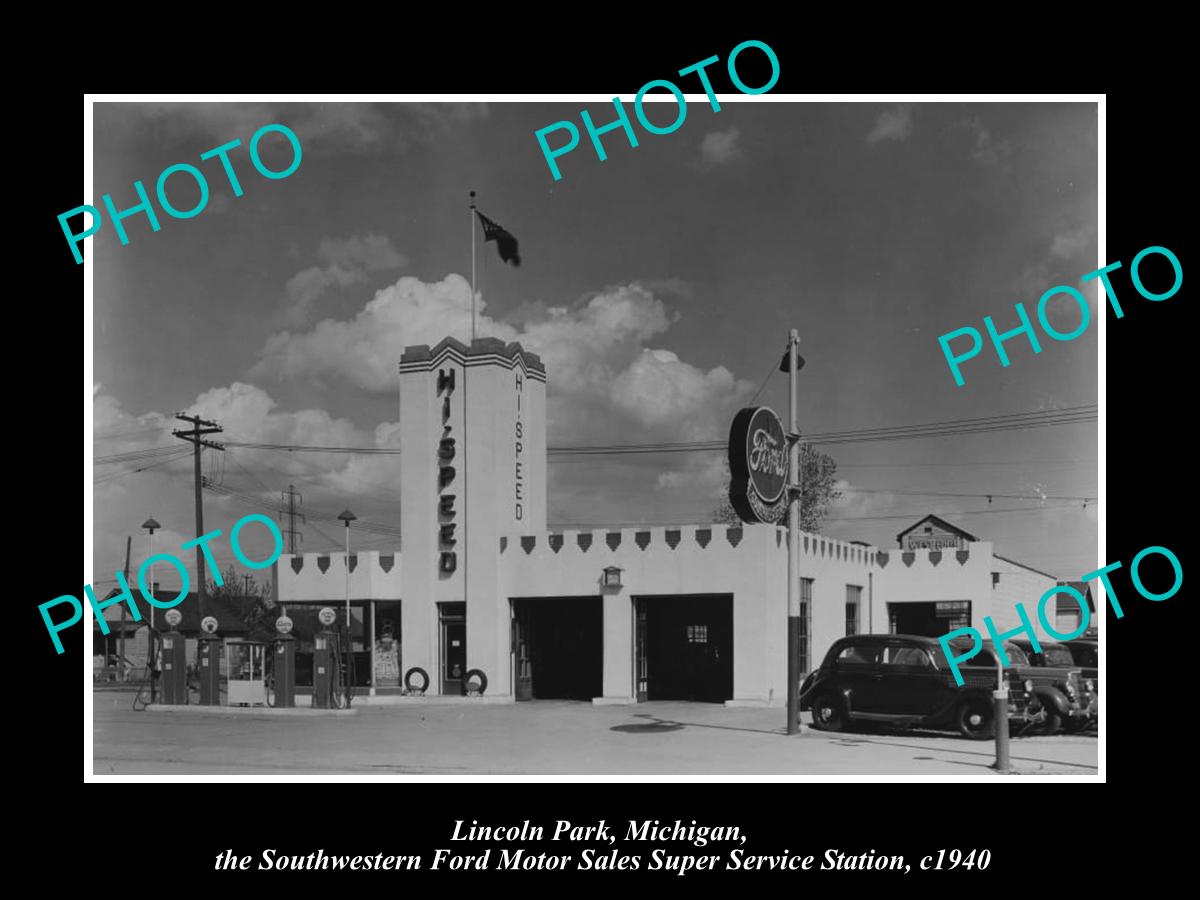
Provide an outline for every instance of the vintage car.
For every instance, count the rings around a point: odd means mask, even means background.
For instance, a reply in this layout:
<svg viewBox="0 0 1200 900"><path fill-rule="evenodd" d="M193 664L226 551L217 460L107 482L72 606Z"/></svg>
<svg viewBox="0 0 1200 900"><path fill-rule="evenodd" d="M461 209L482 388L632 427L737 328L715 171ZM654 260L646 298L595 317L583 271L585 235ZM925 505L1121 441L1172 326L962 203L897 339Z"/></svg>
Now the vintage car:
<svg viewBox="0 0 1200 900"><path fill-rule="evenodd" d="M951 728L970 739L987 739L994 736L994 693L998 679L997 669L978 666L963 668L964 685L958 686L936 638L910 635L860 634L839 639L832 645L820 667L809 674L800 688L800 710L811 710L814 728L837 732L853 721L873 721L908 727ZM1009 725L1014 728L1026 728L1036 717L1029 709L1033 684L1018 673L1018 668L1011 666L1004 671L1009 693Z"/></svg>
<svg viewBox="0 0 1200 900"><path fill-rule="evenodd" d="M1077 646L1075 641L1061 643L1048 640L1039 640L1039 652L1034 653L1030 640L1022 638L1013 641L1027 657L1033 666L1066 669L1078 668L1081 672L1085 689L1092 691L1098 698L1099 690L1099 682L1095 641L1080 641L1081 646ZM1090 723L1077 717L1065 719L1064 724L1067 730L1080 730Z"/></svg>
<svg viewBox="0 0 1200 900"><path fill-rule="evenodd" d="M1094 678L1098 687L1098 641L1094 639L1086 639L1082 638L1062 642L1070 651L1074 660L1074 664L1082 669L1085 678Z"/></svg>
<svg viewBox="0 0 1200 900"><path fill-rule="evenodd" d="M1028 657L1029 641L1009 640L1003 644L1009 660L1023 678L1032 682L1034 699L1030 702L1036 714L1045 714L1028 730L1035 734L1055 734L1062 730L1080 731L1095 723L1098 716L1098 700L1094 682L1084 677L1081 669L1068 660L1066 665L1037 664ZM984 641L979 654L960 666L963 673L972 668L983 667L994 671L998 663L994 646L991 641ZM953 639L950 643L956 654L965 653L971 646L971 639L965 637ZM1062 654L1055 654L1055 659L1062 661ZM1049 646L1058 646L1051 642L1045 642Z"/></svg>

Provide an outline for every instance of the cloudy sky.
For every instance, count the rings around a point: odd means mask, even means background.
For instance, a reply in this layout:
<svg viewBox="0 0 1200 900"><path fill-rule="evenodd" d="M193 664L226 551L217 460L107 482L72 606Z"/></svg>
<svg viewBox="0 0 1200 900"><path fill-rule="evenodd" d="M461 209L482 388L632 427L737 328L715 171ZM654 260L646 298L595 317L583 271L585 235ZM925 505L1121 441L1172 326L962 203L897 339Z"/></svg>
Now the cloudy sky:
<svg viewBox="0 0 1200 900"><path fill-rule="evenodd" d="M1096 403L1096 291L1088 287L1094 324L1071 343L1010 341L1008 369L989 351L964 365L965 386L956 388L936 338L992 314L1001 330L1016 326L1016 301L1032 312L1042 291L1096 269L1096 108L1083 104L825 104L724 102L719 113L698 101L678 131L629 147L619 131L605 136L608 160L600 163L587 142L558 161L564 178L554 182L532 134L540 127L577 116L584 104L95 104L94 187L121 207L134 204L133 181L152 185L165 166L187 161L209 174L210 205L194 219L163 219L156 234L141 215L126 220L128 247L107 226L86 245L94 257L94 453L98 457L175 444L173 412L185 409L219 421L229 440L311 445L394 446L399 407L395 365L405 345L470 336L470 226L466 191L477 190L479 208L519 238L523 266L503 267L492 244L481 251L480 334L520 341L547 362L550 445L724 439L734 412L754 394L782 352L788 327L801 330L801 429L814 433L961 419ZM1064 578L1076 578L1095 564L1096 503L929 496L925 492L1096 497L1095 422L1031 430L831 446L844 492L825 528L833 536L894 547L896 532L933 511L997 545L997 552ZM305 496L304 550L328 549L341 537L337 524L315 520L348 507L381 530L358 535L356 546L389 549L399 521L398 457L300 454L234 449L205 455L205 471L243 499L206 493L206 526L224 529L251 510L244 495L272 502L290 482ZM550 466L550 523L596 525L707 521L722 489L722 453L556 460ZM121 566L125 535L134 533L134 564L147 552L139 523L152 514L162 525L160 551L193 535L191 461L152 459L96 466L95 579ZM267 181L253 170L244 147L258 127L276 121L292 127L303 144L302 166L289 178ZM245 193L234 196L216 161L200 162L200 153L236 138L244 143L231 157ZM757 401L786 410L786 378L775 373ZM1050 318L1065 332L1078 323L1078 310L1056 300ZM195 203L185 176L172 178L171 199L184 210ZM263 161L282 169L289 153L267 140ZM587 105L599 125L610 117L595 103Z"/></svg>

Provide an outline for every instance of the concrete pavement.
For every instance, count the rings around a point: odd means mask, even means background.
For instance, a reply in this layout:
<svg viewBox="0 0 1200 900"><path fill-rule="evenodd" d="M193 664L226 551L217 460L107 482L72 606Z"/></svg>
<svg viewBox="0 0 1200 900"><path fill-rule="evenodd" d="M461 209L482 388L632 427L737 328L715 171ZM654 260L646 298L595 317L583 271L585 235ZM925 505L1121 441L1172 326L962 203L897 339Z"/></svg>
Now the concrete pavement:
<svg viewBox="0 0 1200 900"><path fill-rule="evenodd" d="M782 708L728 708L712 704L660 702L608 707L562 700L509 704L444 704L357 707L355 716L278 716L269 711L197 714L193 711L133 712L127 693L94 693L94 774L287 774L588 775L895 775L945 777L990 774L994 745L931 732L821 733L805 727L799 737L784 736ZM1094 734L1012 739L1012 765L1019 774L1097 775L1098 740Z"/></svg>

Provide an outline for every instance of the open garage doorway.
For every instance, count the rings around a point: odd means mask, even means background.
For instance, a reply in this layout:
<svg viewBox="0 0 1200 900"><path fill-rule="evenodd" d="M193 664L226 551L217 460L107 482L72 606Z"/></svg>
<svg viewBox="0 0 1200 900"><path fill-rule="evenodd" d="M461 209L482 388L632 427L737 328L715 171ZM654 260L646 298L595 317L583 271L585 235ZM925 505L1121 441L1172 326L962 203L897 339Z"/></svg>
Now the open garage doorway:
<svg viewBox="0 0 1200 900"><path fill-rule="evenodd" d="M891 634L907 634L934 637L939 637L957 628L971 626L971 600L955 601L915 602L888 602L889 628Z"/></svg>
<svg viewBox="0 0 1200 900"><path fill-rule="evenodd" d="M603 694L603 608L601 597L565 597L561 598L516 598L511 600L513 616L512 651L514 659L514 696L515 700L546 699L590 700Z"/></svg>
<svg viewBox="0 0 1200 900"><path fill-rule="evenodd" d="M711 702L722 702L733 699L733 595L644 596L635 598L635 657L637 700L681 700Z"/></svg>

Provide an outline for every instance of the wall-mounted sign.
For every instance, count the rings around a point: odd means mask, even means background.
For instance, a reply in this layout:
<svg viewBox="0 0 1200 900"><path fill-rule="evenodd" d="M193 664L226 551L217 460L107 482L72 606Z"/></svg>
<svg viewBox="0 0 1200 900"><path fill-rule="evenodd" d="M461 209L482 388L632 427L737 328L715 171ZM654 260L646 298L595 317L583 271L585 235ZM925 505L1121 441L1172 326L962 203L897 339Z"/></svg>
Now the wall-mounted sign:
<svg viewBox="0 0 1200 900"><path fill-rule="evenodd" d="M523 500L522 493L523 481L522 466L524 461L523 452L523 424L521 418L521 399L524 379L518 371L515 375L516 403L515 436L515 502L514 511L515 519L519 520L523 519Z"/></svg>
<svg viewBox="0 0 1200 900"><path fill-rule="evenodd" d="M730 503L744 522L773 524L780 520L786 510L786 491L788 475L788 443L781 421L773 411L766 407L750 407L739 410L731 426L728 448L728 456L731 475Z"/></svg>
<svg viewBox="0 0 1200 900"><path fill-rule="evenodd" d="M451 436L452 428L449 421L451 414L451 397L455 389L456 369L439 369L436 384L436 394L442 397L442 411L443 435L439 443L437 454L439 467L438 471L439 571L447 577L457 569L456 551L455 494L447 492L456 478L456 469L452 463L456 455L456 440Z"/></svg>
<svg viewBox="0 0 1200 900"><path fill-rule="evenodd" d="M934 535L916 535L906 536L904 540L904 549L909 550L924 549L935 550L958 549L966 543L959 536L944 534Z"/></svg>

